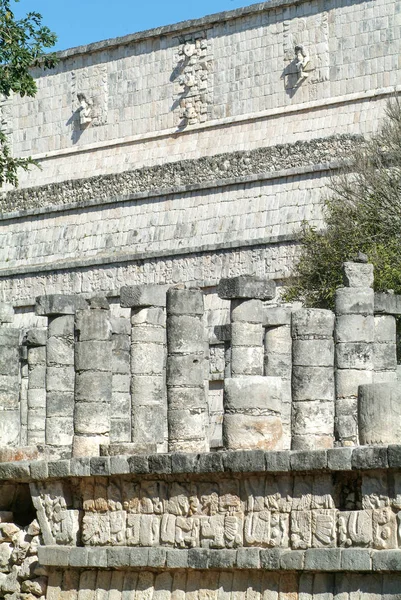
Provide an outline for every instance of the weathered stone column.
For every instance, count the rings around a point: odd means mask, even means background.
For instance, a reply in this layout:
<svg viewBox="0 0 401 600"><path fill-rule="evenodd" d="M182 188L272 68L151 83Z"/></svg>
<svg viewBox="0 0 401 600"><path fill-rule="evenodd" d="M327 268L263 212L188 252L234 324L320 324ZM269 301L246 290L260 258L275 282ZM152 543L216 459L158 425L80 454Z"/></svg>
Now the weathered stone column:
<svg viewBox="0 0 401 600"><path fill-rule="evenodd" d="M225 447L231 449L248 449L252 448L269 449L282 449L281 394L281 378L264 376L265 360L264 337L264 309L263 300L272 299L275 294L275 284L271 281L250 276L240 276L235 278L221 280L218 289L218 294L222 298L231 300L231 378L226 378L224 384L224 404L223 437Z"/></svg>
<svg viewBox="0 0 401 600"><path fill-rule="evenodd" d="M167 368L168 417L169 439L169 452L204 452L209 450L208 427L208 409L205 386L205 341L203 317L204 313L203 293L199 290L170 288L167 293L167 341L168 345Z"/></svg>
<svg viewBox="0 0 401 600"><path fill-rule="evenodd" d="M121 288L121 306L131 308L131 396L132 442L141 448L163 452L167 452L167 395L165 379L166 359L166 298L167 286L161 285L146 285L142 286L128 286Z"/></svg>
<svg viewBox="0 0 401 600"><path fill-rule="evenodd" d="M112 351L113 377L111 408L111 419L110 444L121 443L131 443L131 375L131 327L130 318L111 318L112 334Z"/></svg>
<svg viewBox="0 0 401 600"><path fill-rule="evenodd" d="M390 315L375 315L374 320L374 342L373 357L374 375L373 377L374 383L384 383L396 381L397 377L397 362L396 339L396 321L394 316Z"/></svg>
<svg viewBox="0 0 401 600"><path fill-rule="evenodd" d="M36 301L36 314L43 316L48 316L48 324L46 348L46 414L45 437L46 444L52 447L54 452L61 457L70 456L73 436L74 387L75 383L74 360L74 315L77 308L81 306L87 306L85 301L81 296L57 295L39 296Z"/></svg>
<svg viewBox="0 0 401 600"><path fill-rule="evenodd" d="M45 444L46 406L46 357L47 329L34 328L28 331L26 335L25 342L27 350L28 372L27 413L27 444L31 445L38 444Z"/></svg>
<svg viewBox="0 0 401 600"><path fill-rule="evenodd" d="M110 315L109 305L106 299L102 297L97 297L89 300L89 309L77 311L75 319L75 331L77 340L75 344L75 398L73 455L78 457L99 455L100 445L109 445L110 427L110 406L112 394L112 349Z"/></svg>
<svg viewBox="0 0 401 600"><path fill-rule="evenodd" d="M358 416L359 432L359 443L362 445L376 445L399 444L401 437L401 391L399 382L393 382L389 383L376 383L359 386Z"/></svg>
<svg viewBox="0 0 401 600"><path fill-rule="evenodd" d="M2 446L10 445L14 446L20 444L20 410L19 397L20 367L19 348L20 330L18 329L1 327L0 332L0 438Z"/></svg>
<svg viewBox="0 0 401 600"><path fill-rule="evenodd" d="M362 384L373 383L374 319L373 265L369 264L348 262L344 264L344 287L337 290L335 300L336 326L335 330L336 348L336 439L343 445L358 445L358 387Z"/></svg>
<svg viewBox="0 0 401 600"><path fill-rule="evenodd" d="M281 415L283 430L283 449L291 449L291 422L292 400L292 347L291 324L291 308L266 306L264 309L264 318L263 323L265 327L265 366L264 371L266 376L276 377L280 377L282 381L281 386Z"/></svg>
<svg viewBox="0 0 401 600"><path fill-rule="evenodd" d="M292 312L292 336L293 340L292 351L293 366L292 379L292 449L296 450L329 448L333 446L334 438L335 391L334 382L334 342L333 338L334 320L334 315L331 311L319 309L302 309Z"/></svg>

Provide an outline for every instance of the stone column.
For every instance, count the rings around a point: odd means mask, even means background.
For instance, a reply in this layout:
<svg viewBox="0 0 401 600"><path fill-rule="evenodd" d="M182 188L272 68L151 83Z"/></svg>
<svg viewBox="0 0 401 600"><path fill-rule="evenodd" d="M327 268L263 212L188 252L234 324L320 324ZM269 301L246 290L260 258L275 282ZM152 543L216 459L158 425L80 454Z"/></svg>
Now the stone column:
<svg viewBox="0 0 401 600"><path fill-rule="evenodd" d="M336 348L336 438L341 445L358 445L358 386L364 384L373 383L374 319L373 265L361 263L353 263L349 262L344 264L344 287L337 290L335 300L336 326L335 330Z"/></svg>
<svg viewBox="0 0 401 600"><path fill-rule="evenodd" d="M110 314L109 305L106 299L102 297L96 297L88 301L89 309L77 310L75 320L75 332L76 336L75 349L75 395L73 455L77 457L88 456L97 456L100 452L100 445L108 445L110 440L110 407L112 395L112 348Z"/></svg>
<svg viewBox="0 0 401 600"><path fill-rule="evenodd" d="M6 446L16 446L20 444L20 406L19 402L20 368L19 346L20 334L20 330L3 326L0 330L0 435L1 445Z"/></svg>
<svg viewBox="0 0 401 600"><path fill-rule="evenodd" d="M161 285L145 285L143 286L128 286L121 288L121 306L131 308L131 420L132 426L131 441L143 450L167 452L167 394L165 380L166 358L166 298L167 286Z"/></svg>
<svg viewBox="0 0 401 600"><path fill-rule="evenodd" d="M231 300L230 318L231 322L231 378L226 378L224 384L224 405L223 436L225 447L229 449L281 449L283 441L282 437L281 406L281 379L277 377L264 376L265 351L264 346L264 307L263 300L272 299L275 294L274 282L249 276L242 276L234 278L221 280L218 289L218 294L222 298Z"/></svg>
<svg viewBox="0 0 401 600"><path fill-rule="evenodd" d="M292 351L293 368L292 377L292 450L309 450L329 448L333 446L334 434L335 395L334 378L334 343L333 339L334 315L331 311L319 309L303 309L292 312L292 336L293 340Z"/></svg>
<svg viewBox="0 0 401 600"><path fill-rule="evenodd" d="M281 386L281 416L283 428L283 449L291 449L291 421L292 399L292 347L291 324L291 308L266 306L263 312L264 316L263 323L265 327L265 363L264 372L266 376L275 377L280 377L282 381Z"/></svg>
<svg viewBox="0 0 401 600"><path fill-rule="evenodd" d="M28 369L27 412L27 445L46 444L45 434L46 416L46 356L47 330L35 328L27 331L25 341L27 352ZM22 417L21 422L25 422ZM22 405L21 407L21 416L22 414Z"/></svg>
<svg viewBox="0 0 401 600"><path fill-rule="evenodd" d="M387 383L396 381L397 377L397 362L396 339L396 321L394 316L390 315L375 315L374 320L374 340L373 359L374 373L373 377L374 383Z"/></svg>
<svg viewBox="0 0 401 600"><path fill-rule="evenodd" d="M205 385L205 338L203 317L204 313L203 295L201 291L194 289L182 289L170 288L167 293L167 342L168 346L167 367L168 425L169 431L169 452L204 452L209 450L208 427L208 409Z"/></svg>
<svg viewBox="0 0 401 600"><path fill-rule="evenodd" d="M118 317L111 319L112 333L112 346L113 378L111 406L111 419L110 442L111 444L131 442L131 392L130 394L131 384L130 366L131 360L131 326L129 318Z"/></svg>
<svg viewBox="0 0 401 600"><path fill-rule="evenodd" d="M359 388L358 417L359 431L359 443L362 445L378 445L399 444L401 437L401 393L399 382L391 382L389 383L377 383L362 385Z"/></svg>

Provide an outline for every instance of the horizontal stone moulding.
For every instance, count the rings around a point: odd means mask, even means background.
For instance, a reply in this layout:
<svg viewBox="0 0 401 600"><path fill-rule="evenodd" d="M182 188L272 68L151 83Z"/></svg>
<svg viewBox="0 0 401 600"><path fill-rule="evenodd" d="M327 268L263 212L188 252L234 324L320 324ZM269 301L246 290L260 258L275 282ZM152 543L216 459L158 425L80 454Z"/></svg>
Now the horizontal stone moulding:
<svg viewBox="0 0 401 600"><path fill-rule="evenodd" d="M58 460L41 459L29 460L36 455L31 452L32 448L26 449L26 460L0 463L0 481L26 481L80 477L120 475L129 474L178 474L227 473L261 473L309 472L322 471L326 472L359 470L364 471L383 469L401 469L401 444L387 446L363 446L330 448L326 450L271 451L253 450L194 453L138 454L136 445L131 455L117 455L89 457Z"/></svg>
<svg viewBox="0 0 401 600"><path fill-rule="evenodd" d="M401 572L401 550L371 550L364 548L341 549L337 548L321 548L302 550L269 549L255 548L225 549L200 549L179 550L157 547L99 547L95 548L56 546L40 546L38 555L39 561L43 566L60 567L116 569L127 568L141 568L145 567L177 569L256 569L273 571L346 572Z"/></svg>

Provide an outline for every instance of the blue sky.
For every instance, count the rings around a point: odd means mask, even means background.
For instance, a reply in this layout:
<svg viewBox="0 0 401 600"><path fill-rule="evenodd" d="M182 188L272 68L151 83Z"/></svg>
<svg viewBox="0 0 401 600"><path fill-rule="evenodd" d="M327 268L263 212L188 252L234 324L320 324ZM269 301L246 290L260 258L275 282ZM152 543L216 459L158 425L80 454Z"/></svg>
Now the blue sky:
<svg viewBox="0 0 401 600"><path fill-rule="evenodd" d="M201 17L213 13L230 10L255 3L255 1L239 0L203 0L199 3L192 0L79 0L21 0L17 3L12 1L13 9L17 17L23 16L31 10L42 14L44 23L58 34L58 42L55 49L60 50L109 38L121 36L143 30L184 20Z"/></svg>

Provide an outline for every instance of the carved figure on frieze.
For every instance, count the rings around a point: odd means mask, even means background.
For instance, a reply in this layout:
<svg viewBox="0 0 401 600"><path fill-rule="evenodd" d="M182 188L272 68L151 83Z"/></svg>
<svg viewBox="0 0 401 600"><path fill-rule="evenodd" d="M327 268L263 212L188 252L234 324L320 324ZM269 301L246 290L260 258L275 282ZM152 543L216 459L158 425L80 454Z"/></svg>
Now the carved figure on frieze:
<svg viewBox="0 0 401 600"><path fill-rule="evenodd" d="M361 510L357 511L338 512L338 544L343 547L370 547L372 544L373 533L372 524L372 511L368 510Z"/></svg>
<svg viewBox="0 0 401 600"><path fill-rule="evenodd" d="M214 514L213 516L207 517L201 517L200 522L201 544L202 548L208 548L221 549L225 547L225 519L224 515Z"/></svg>
<svg viewBox="0 0 401 600"><path fill-rule="evenodd" d="M386 474L374 473L374 475L364 474L362 478L362 507L366 509L378 509L387 507L390 503L390 499L388 493L387 477Z"/></svg>
<svg viewBox="0 0 401 600"><path fill-rule="evenodd" d="M140 494L140 512L146 514L162 514L164 510L163 502L167 497L164 482L160 482L152 481L144 481L141 483Z"/></svg>
<svg viewBox="0 0 401 600"><path fill-rule="evenodd" d="M93 101L89 98L83 93L77 93L77 97L79 104L79 115L80 125L84 127L91 123L93 118Z"/></svg>
<svg viewBox="0 0 401 600"><path fill-rule="evenodd" d="M313 478L312 488L311 507L313 509L333 509L335 505L333 497L334 492L334 488L331 475L320 475Z"/></svg>
<svg viewBox="0 0 401 600"><path fill-rule="evenodd" d="M245 543L250 546L269 546L271 538L271 511L263 510L259 512L250 513L245 517L244 538Z"/></svg>
<svg viewBox="0 0 401 600"><path fill-rule="evenodd" d="M110 481L107 489L108 509L111 511L121 511L123 507L122 504L122 496L121 491L117 483Z"/></svg>
<svg viewBox="0 0 401 600"><path fill-rule="evenodd" d="M217 514L219 510L219 497L217 492L213 492L209 494L203 494L200 499L201 507L201 514L212 516Z"/></svg>
<svg viewBox="0 0 401 600"><path fill-rule="evenodd" d="M109 513L88 512L83 516L82 529L82 540L84 545L93 546L102 546L110 544L111 533L110 532L110 524Z"/></svg>
<svg viewBox="0 0 401 600"><path fill-rule="evenodd" d="M293 503L292 494L292 479L288 476L283 475L279 477L266 477L265 494L265 507L270 510L285 513L291 512Z"/></svg>
<svg viewBox="0 0 401 600"><path fill-rule="evenodd" d="M396 517L389 506L385 508L379 509L373 511L373 547L379 550L397 548L397 530Z"/></svg>
<svg viewBox="0 0 401 600"><path fill-rule="evenodd" d="M195 517L177 517L175 524L175 541L178 548L191 548L199 546L200 523L200 519Z"/></svg>
<svg viewBox="0 0 401 600"><path fill-rule="evenodd" d="M246 510L249 512L258 512L264 510L265 500L265 479L262 477L250 477L244 480L244 486L246 498ZM278 500L277 503L278 506Z"/></svg>
<svg viewBox="0 0 401 600"><path fill-rule="evenodd" d="M129 481L125 481L123 488L123 507L128 513L132 513L136 514L140 512L140 500L139 496L140 492L140 488L139 484Z"/></svg>
<svg viewBox="0 0 401 600"><path fill-rule="evenodd" d="M162 545L166 545L174 547L175 543L176 531L176 515L166 513L162 515L160 530L160 537Z"/></svg>
<svg viewBox="0 0 401 600"><path fill-rule="evenodd" d="M309 511L293 511L291 514L291 545L293 549L303 549L310 548L312 543L312 533L311 529L312 513Z"/></svg>
<svg viewBox="0 0 401 600"><path fill-rule="evenodd" d="M313 477L308 476L302 477L297 476L294 480L294 487L292 509L296 511L301 511L310 510L312 505L313 485Z"/></svg>
<svg viewBox="0 0 401 600"><path fill-rule="evenodd" d="M309 73L307 72L307 68L310 62L309 53L303 45L296 45L294 49L295 54L296 64L295 64L298 76L298 80L304 79L308 77Z"/></svg>
<svg viewBox="0 0 401 600"><path fill-rule="evenodd" d="M225 516L224 523L224 532L225 544L227 548L234 548L243 545L243 520L242 515L231 513Z"/></svg>
<svg viewBox="0 0 401 600"><path fill-rule="evenodd" d="M337 510L316 510L312 511L312 520L311 524L312 530L312 547L316 548L333 547L336 545L336 516Z"/></svg>
<svg viewBox="0 0 401 600"><path fill-rule="evenodd" d="M160 527L161 521L159 517L151 514L127 514L127 520L126 537L127 545L132 546L157 546L160 542Z"/></svg>
<svg viewBox="0 0 401 600"><path fill-rule="evenodd" d="M170 498L166 502L166 512L178 516L188 516L190 508L189 497L189 490L183 485L175 482L171 484L170 493Z"/></svg>
<svg viewBox="0 0 401 600"><path fill-rule="evenodd" d="M32 499L35 507L42 532L45 544L71 545L75 545L77 541L79 529L79 511L72 508L71 490L60 482L50 482L52 483L35 484L31 484Z"/></svg>
<svg viewBox="0 0 401 600"><path fill-rule="evenodd" d="M122 545L125 543L126 535L126 529L127 513L121 510L117 510L109 513L110 527L110 543L113 545Z"/></svg>

